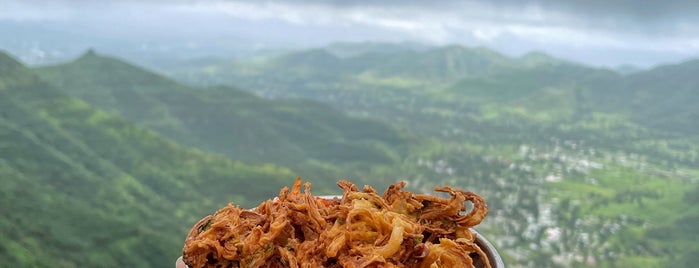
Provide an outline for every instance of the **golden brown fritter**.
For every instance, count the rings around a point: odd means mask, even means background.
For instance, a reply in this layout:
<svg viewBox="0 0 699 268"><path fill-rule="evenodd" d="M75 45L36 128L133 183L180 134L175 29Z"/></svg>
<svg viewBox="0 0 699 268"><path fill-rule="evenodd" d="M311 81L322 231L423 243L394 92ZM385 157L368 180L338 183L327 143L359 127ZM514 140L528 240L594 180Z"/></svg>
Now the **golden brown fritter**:
<svg viewBox="0 0 699 268"><path fill-rule="evenodd" d="M486 267L490 267L487 257L475 243L476 235L469 229L481 222L488 212L484 199L477 194L448 187L436 187L435 191L448 193L451 198L443 198L435 195L415 194L403 190L404 182L391 185L382 196L367 185L361 191L349 181L339 181L338 186L343 189L342 197L331 200L313 196L310 191L310 183L305 183L305 190L301 192L302 180L298 178L290 191L286 186L281 190L278 198L266 201L249 211L230 204L196 223L187 236L183 250L184 261L190 268L211 267L450 267L473 267L473 254L481 258ZM466 200L473 205L467 214Z"/></svg>

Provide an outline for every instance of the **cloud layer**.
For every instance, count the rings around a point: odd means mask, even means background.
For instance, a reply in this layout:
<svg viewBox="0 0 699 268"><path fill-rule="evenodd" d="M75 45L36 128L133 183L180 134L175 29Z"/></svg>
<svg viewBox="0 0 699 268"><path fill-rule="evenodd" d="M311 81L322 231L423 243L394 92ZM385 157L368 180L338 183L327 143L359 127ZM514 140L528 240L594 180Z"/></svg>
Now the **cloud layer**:
<svg viewBox="0 0 699 268"><path fill-rule="evenodd" d="M627 63L645 66L699 55L699 1L673 1L629 0L611 1L593 0L585 1L527 0L473 1L358 0L348 1L333 0L243 1L193 1L179 0L123 1L106 4L84 0L72 1L38 1L4 2L0 0L0 20L29 21L43 20L70 21L87 25L99 25L109 31L121 34L162 35L188 35L197 37L234 36L271 46L314 46L336 41L415 41L441 45L455 43L473 46L487 46L515 55L534 50L542 50L558 56L598 65L612 65Z"/></svg>

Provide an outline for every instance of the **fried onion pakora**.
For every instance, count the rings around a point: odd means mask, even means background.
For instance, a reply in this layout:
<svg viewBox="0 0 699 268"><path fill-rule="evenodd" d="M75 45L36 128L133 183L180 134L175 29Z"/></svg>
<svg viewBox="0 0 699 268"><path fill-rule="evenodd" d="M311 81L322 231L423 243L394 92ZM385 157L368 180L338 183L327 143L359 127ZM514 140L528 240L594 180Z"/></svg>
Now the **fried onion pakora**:
<svg viewBox="0 0 699 268"><path fill-rule="evenodd" d="M434 195L416 194L403 190L404 182L393 184L381 196L369 185L360 190L353 183L343 180L337 183L343 191L342 197L330 199L313 196L310 191L311 183L306 182L302 193L302 180L298 178L291 189L284 187L277 198L265 201L255 208L248 210L229 204L212 215L205 217L195 224L187 236L183 250L183 260L190 268L211 267L435 267L474 267L473 255L486 267L490 267L487 256L475 242L476 235L469 229L481 222L488 213L485 200L475 193L446 187L435 187L435 191L450 194L449 199ZM470 210L465 201L471 202Z"/></svg>

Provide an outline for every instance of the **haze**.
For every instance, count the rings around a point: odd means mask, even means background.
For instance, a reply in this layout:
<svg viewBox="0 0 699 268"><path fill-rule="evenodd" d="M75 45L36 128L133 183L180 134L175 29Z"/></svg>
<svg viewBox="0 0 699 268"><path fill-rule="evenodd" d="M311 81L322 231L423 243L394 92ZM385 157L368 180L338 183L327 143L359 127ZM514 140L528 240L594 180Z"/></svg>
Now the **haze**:
<svg viewBox="0 0 699 268"><path fill-rule="evenodd" d="M16 55L29 64L40 64L66 60L76 56L88 48L142 62L156 58L232 57L262 50L291 49L321 46L338 42L407 42L431 45L460 44L467 46L483 46L514 56L533 51L542 51L557 57L596 66L616 67L629 65L644 68L694 57L699 53L699 5L693 1L562 1L393 1L323 1L305 0L283 1L116 1L107 3L88 1L0 1L0 48Z"/></svg>

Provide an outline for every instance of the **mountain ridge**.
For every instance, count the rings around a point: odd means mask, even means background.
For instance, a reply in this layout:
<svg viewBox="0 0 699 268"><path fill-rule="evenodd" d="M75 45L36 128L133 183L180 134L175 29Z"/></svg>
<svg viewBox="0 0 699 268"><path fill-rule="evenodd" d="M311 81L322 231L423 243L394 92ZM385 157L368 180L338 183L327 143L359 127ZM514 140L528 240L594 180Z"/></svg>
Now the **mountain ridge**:
<svg viewBox="0 0 699 268"><path fill-rule="evenodd" d="M373 120L349 117L328 105L310 101L285 99L267 100L229 86L198 88L181 85L167 78L114 58L106 57L85 56L71 62L37 69L43 78L60 86L61 90L75 97L84 99L94 105L114 112L130 120L184 144L227 155L232 158L246 161L297 164L313 160L336 162L345 161L387 163L395 162L400 151L399 144L403 144L407 137L396 129L379 123ZM113 71L112 66L122 66L122 71ZM342 155L334 153L335 149L346 152ZM325 58L327 52L320 51ZM220 133L228 133L228 138Z"/></svg>
<svg viewBox="0 0 699 268"><path fill-rule="evenodd" d="M89 266L132 267L167 267L179 254L184 233L204 213L214 210L231 201L250 206L275 194L280 187L290 183L296 175L290 169L270 164L251 165L231 160L219 155L206 154L199 150L183 147L148 130L137 126L60 92L44 81L31 70L16 62L12 78L23 83L14 83L0 91L0 185L0 205L4 212L0 218L0 255L5 265L16 267L26 266L63 267ZM6 73L0 73L0 81L6 80ZM250 179L261 183L250 184ZM8 64L4 58L0 64Z"/></svg>
<svg viewBox="0 0 699 268"><path fill-rule="evenodd" d="M96 207L110 213L100 232L114 230L111 234L126 239L111 243L106 235L91 234L72 240L74 229L43 232L47 227L35 222L28 231L21 228L28 223L16 217L0 222L0 228L13 237L5 246L14 253L12 262L32 257L23 247L37 251L31 242L20 239L38 231L49 245L80 250L92 246L99 250L113 250L115 255L91 257L122 266L155 266L138 254L146 252L172 263L174 245L182 241L166 234L185 232L167 224L183 222L227 199L244 205L275 194L268 191L295 175L314 174L314 194L335 182L315 179L372 174L371 186L402 176L420 191L428 191L437 184L468 188L485 196L494 212L478 230L499 245L504 258L514 266L592 266L590 258L600 266L654 266L681 261L691 263L696 214L694 193L699 139L689 128L686 134L642 124L640 120L659 119L693 126L675 111L691 111L685 107L674 107L678 100L690 102L694 98L691 72L657 71L651 79L643 81L613 71L571 63L535 58L533 67L525 61L473 76L457 71L442 80L429 76L414 77L405 73L366 68L384 61L382 53L367 53L362 60L330 59L340 67L321 73L284 71L297 65L273 68L273 59L209 67L219 73L232 66L239 76L231 75L231 81L245 83L248 90L277 92L280 97L268 101L233 87L193 88L147 87L141 82L117 75L125 87L98 79L105 72L88 64L77 64L89 88L71 89L71 81L82 77L55 72L51 80L63 86L48 90L0 91L0 148L12 153L0 156L0 176L10 187L0 189L2 207L25 195L38 202L47 198L71 206L65 213L101 218L103 214L78 212ZM185 131L207 130L201 140L269 140L288 145L270 153L287 153L310 162L297 165L232 162L222 154L209 154L203 149L184 148L152 130L160 124L186 125ZM155 107L167 120L152 120L148 129L133 124L139 117L119 118L81 100L64 96L95 90L109 96L114 93L143 100L147 105L135 101L132 108ZM118 201L114 204L85 204L62 195L43 197L52 183L79 188L70 193ZM36 214L58 217L58 230L71 221L47 210L60 208L53 203ZM633 106L633 101L643 104L648 100L627 93L665 94L655 97L658 101L647 106ZM348 120L340 109L384 121ZM162 203L163 213L146 210L131 204ZM394 132L420 132L414 147L404 144L413 142ZM119 263L117 259L135 249L139 251L132 263ZM240 149L248 154L267 153L259 146ZM98 187L103 179L116 184L107 191ZM653 116L662 102L669 115ZM448 66L448 57L434 57L439 66ZM283 98L290 96L316 98L324 102ZM309 60L317 56L323 62L324 52L311 52ZM48 184L37 182L36 178L56 178ZM80 228L100 223L88 218ZM325 68L306 61L297 66ZM637 114L639 107L652 115L647 118ZM290 140L313 142L307 148ZM563 236L556 239L548 231L559 230ZM393 65L410 64L410 60L396 60ZM352 161L360 156L373 157L366 161ZM10 207L21 212L27 208L18 205ZM69 178L85 179L82 185ZM135 220L146 213L152 218ZM153 238L145 243L136 237ZM148 116L148 109L135 115ZM159 226L156 219L169 219ZM252 183L235 178L251 178ZM384 128L388 123L398 127Z"/></svg>
<svg viewBox="0 0 699 268"><path fill-rule="evenodd" d="M629 74L622 74L614 70L587 66L578 63L562 60L540 52L533 52L517 57L509 57L485 48L471 48L458 45L452 45L435 48L420 52L412 51L400 51L393 54L366 53L334 62L333 70L319 68L322 75L296 75L292 73L276 76L278 63L289 69L296 66L287 59L293 59L294 53L274 59L267 59L267 63L261 66L240 61L238 69L258 68L254 74L236 73L236 68L229 69L230 75L246 87L254 91L256 87L269 87L263 94L271 96L312 98L332 102L340 90L327 90L328 88L343 89L351 86L333 86L332 81L341 81L345 84L362 83L363 87L375 88L409 88L411 93L418 95L428 92L437 98L464 99L470 104L483 104L496 105L508 97L512 104L526 103L530 106L546 107L550 101L557 102L556 98L538 102L533 94L549 88L568 91L557 98L562 103L570 102L572 97L580 100L580 109L576 108L578 118L582 110L621 114L638 124L660 131L670 132L695 133L697 129L691 123L699 119L699 112L692 103L699 101L695 92L699 85L695 73L699 71L699 60L691 59L684 62L659 66L648 70L642 70ZM327 82L328 86L321 86L316 82L303 87L304 81L318 81ZM265 77L272 81L256 82L254 77ZM287 90L283 83L294 84L293 90ZM395 85L386 85L386 81L395 81ZM307 68L309 62L298 62ZM520 101L513 99L520 97L528 99Z"/></svg>

